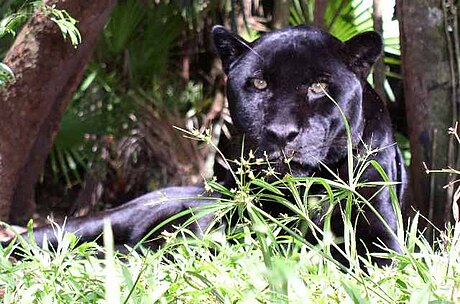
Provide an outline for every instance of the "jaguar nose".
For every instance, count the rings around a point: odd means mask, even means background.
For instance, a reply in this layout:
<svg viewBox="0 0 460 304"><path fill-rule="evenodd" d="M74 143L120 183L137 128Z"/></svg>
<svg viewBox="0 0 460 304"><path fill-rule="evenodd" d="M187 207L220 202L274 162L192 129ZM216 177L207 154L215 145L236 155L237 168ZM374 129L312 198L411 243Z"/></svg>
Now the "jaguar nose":
<svg viewBox="0 0 460 304"><path fill-rule="evenodd" d="M266 133L266 137L269 142L275 143L283 146L287 144L288 142L292 141L297 137L299 133L299 129L296 125L292 124L271 124L266 127L265 131Z"/></svg>

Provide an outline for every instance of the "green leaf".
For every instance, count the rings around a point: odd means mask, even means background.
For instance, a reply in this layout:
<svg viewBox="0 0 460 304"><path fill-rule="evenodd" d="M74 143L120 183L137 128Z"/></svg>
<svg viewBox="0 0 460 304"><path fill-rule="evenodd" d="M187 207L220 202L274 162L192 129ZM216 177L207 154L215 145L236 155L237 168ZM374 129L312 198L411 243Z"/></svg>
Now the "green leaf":
<svg viewBox="0 0 460 304"><path fill-rule="evenodd" d="M258 186L275 194L283 196L283 194L279 189L272 185L260 179L255 179L250 182L250 183Z"/></svg>
<svg viewBox="0 0 460 304"><path fill-rule="evenodd" d="M67 11L58 9L52 6L47 5L43 5L42 12L46 15L50 17L50 20L54 22L59 28L65 40L68 36L73 46L76 46L81 43L81 35L76 25L78 21L72 17Z"/></svg>
<svg viewBox="0 0 460 304"><path fill-rule="evenodd" d="M412 292L409 303L412 304L427 304L430 302L431 290L431 286L430 284L426 284L425 286Z"/></svg>
<svg viewBox="0 0 460 304"><path fill-rule="evenodd" d="M1 62L0 63L0 87L4 86L5 85L10 82L14 82L15 81L15 77L13 71L5 64Z"/></svg>
<svg viewBox="0 0 460 304"><path fill-rule="evenodd" d="M358 304L363 304L370 303L369 299L367 298L363 298L359 289L357 285L353 284L352 282L348 282L344 280L341 281L342 286L349 297L352 301L353 303Z"/></svg>
<svg viewBox="0 0 460 304"><path fill-rule="evenodd" d="M232 197L233 195L233 193L224 186L221 184L217 182L213 181L208 181L207 184L208 185L214 190L218 192L227 196Z"/></svg>

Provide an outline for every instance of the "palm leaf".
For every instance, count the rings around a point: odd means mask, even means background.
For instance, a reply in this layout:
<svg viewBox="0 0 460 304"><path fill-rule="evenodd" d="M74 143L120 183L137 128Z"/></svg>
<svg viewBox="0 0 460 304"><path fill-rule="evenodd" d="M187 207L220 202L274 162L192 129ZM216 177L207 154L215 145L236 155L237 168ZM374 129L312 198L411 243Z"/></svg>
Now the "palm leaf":
<svg viewBox="0 0 460 304"><path fill-rule="evenodd" d="M127 0L119 3L114 9L110 17L110 19L103 33L104 41L106 44L106 50L110 52L113 57L121 56L128 45L136 38L136 34L139 30L139 25L144 20L147 11L140 1L136 0Z"/></svg>

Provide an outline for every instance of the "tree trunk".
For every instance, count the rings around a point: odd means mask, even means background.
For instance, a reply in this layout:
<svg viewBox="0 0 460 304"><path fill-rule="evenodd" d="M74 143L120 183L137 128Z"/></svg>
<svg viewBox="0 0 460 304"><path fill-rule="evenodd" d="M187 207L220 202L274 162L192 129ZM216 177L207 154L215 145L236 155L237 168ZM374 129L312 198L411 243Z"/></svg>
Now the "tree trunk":
<svg viewBox="0 0 460 304"><path fill-rule="evenodd" d="M35 209L35 187L42 171L47 157L52 146L54 136L59 127L60 121L62 114L62 110L57 106L51 110L49 115L45 120L38 133L29 156L22 169L19 177L18 184L15 189L10 209L9 222L13 224L23 224L33 217Z"/></svg>
<svg viewBox="0 0 460 304"><path fill-rule="evenodd" d="M397 3L400 23L405 100L412 157L411 166L411 179L413 194L413 206L438 227L442 228L451 215L452 197L452 190L442 189L452 177L445 174L425 174L424 162L428 168L435 169L446 168L450 166L455 167L457 152L454 148L453 138L447 134L448 128L452 126L458 118L457 100L458 90L458 71L456 67L456 61L459 55L455 53L452 43L452 35L458 37L458 30L449 30L448 22L456 22L456 18L448 17L450 13L441 6L447 1L429 0L414 1L410 0L402 0ZM455 7L451 2L451 9Z"/></svg>
<svg viewBox="0 0 460 304"><path fill-rule="evenodd" d="M278 29L286 27L289 25L289 14L290 16L289 7L289 1L287 0L274 0L273 19L273 23L272 21L273 28Z"/></svg>
<svg viewBox="0 0 460 304"><path fill-rule="evenodd" d="M385 71L386 67L385 65L383 55L377 62L374 66L373 73L373 82L375 90L386 104L386 95L384 87L385 79L386 79L385 75ZM373 20L374 30L383 36L383 24L382 17L384 0L373 0L373 15L372 13Z"/></svg>
<svg viewBox="0 0 460 304"><path fill-rule="evenodd" d="M69 42L64 40L58 26L38 11L25 25L7 54L4 61L15 73L16 81L0 93L0 220L8 220L11 208L15 217L32 214L27 208L33 208L33 188L39 176L57 130L64 111L73 93L81 79L98 37L116 1L112 0L89 1L81 0L52 0L44 2L50 5L56 4L57 8L66 10L73 17L79 21L77 25L81 33L83 41L76 49ZM19 200L13 203L13 197Z"/></svg>
<svg viewBox="0 0 460 304"><path fill-rule="evenodd" d="M315 0L314 12L314 16L313 25L320 28L324 28L325 27L324 22L324 17L326 10L328 2L327 0Z"/></svg>

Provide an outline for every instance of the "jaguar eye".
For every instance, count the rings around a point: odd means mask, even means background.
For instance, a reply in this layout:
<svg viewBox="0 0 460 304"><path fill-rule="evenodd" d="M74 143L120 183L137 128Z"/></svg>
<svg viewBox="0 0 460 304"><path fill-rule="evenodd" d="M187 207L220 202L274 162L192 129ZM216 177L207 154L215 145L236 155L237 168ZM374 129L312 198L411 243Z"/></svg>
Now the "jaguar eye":
<svg viewBox="0 0 460 304"><path fill-rule="evenodd" d="M313 83L309 88L310 91L316 94L322 94L328 88L328 84L323 82L315 82L317 83Z"/></svg>
<svg viewBox="0 0 460 304"><path fill-rule="evenodd" d="M267 82L265 80L257 78L253 78L255 79L252 79L252 84L256 89L260 90L264 90L267 86Z"/></svg>

